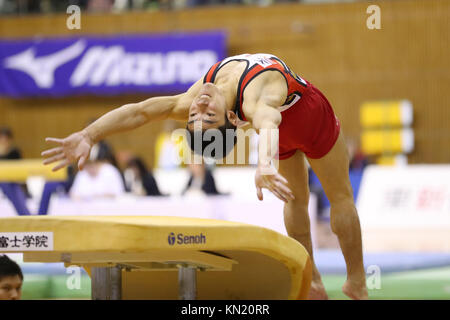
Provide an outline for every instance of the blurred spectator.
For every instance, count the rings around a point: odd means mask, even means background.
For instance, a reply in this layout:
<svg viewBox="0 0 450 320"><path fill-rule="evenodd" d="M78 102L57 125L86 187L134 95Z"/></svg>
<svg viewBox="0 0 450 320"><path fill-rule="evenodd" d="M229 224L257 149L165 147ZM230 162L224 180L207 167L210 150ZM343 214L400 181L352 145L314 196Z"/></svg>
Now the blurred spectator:
<svg viewBox="0 0 450 320"><path fill-rule="evenodd" d="M160 5L158 3L162 0L115 0L113 5L114 11L119 12L121 12L127 10L142 10L151 7L156 7Z"/></svg>
<svg viewBox="0 0 450 320"><path fill-rule="evenodd" d="M248 0L250 1L242 0L187 0L186 3L188 7L203 6L223 5L228 4L254 4L258 2L255 0L256 1Z"/></svg>
<svg viewBox="0 0 450 320"><path fill-rule="evenodd" d="M193 192L201 191L208 195L218 195L223 194L218 191L216 187L214 178L210 169L206 167L204 163L200 164L189 164L188 168L190 172L190 177L186 187L182 194Z"/></svg>
<svg viewBox="0 0 450 320"><path fill-rule="evenodd" d="M21 292L23 281L23 275L20 267L15 261L11 260L8 256L4 255L0 255L0 300L20 300L22 292Z"/></svg>
<svg viewBox="0 0 450 320"><path fill-rule="evenodd" d="M112 11L113 5L114 5L114 1L112 0L90 0L88 3L87 10L91 12L108 12Z"/></svg>
<svg viewBox="0 0 450 320"><path fill-rule="evenodd" d="M118 168L110 163L110 154L107 148L98 146L98 152L91 152L90 157L86 164L84 169L76 174L75 179L70 191L70 196L75 199L85 200L103 198L113 198L124 194L125 190L122 176Z"/></svg>
<svg viewBox="0 0 450 320"><path fill-rule="evenodd" d="M26 195L27 191L25 186L17 183L3 182L0 181L0 189L4 194L12 203L16 211L20 215L29 215L30 213L26 205ZM22 158L20 150L14 146L13 138L13 134L11 129L6 127L0 127L0 160L17 160Z"/></svg>
<svg viewBox="0 0 450 320"><path fill-rule="evenodd" d="M16 1L17 7L17 9L19 13L38 13L42 10L40 10L40 5L41 1L39 0L18 0Z"/></svg>
<svg viewBox="0 0 450 320"><path fill-rule="evenodd" d="M101 140L91 148L90 155L91 159L96 159L101 156L102 161L105 161L109 163L118 169L121 175L122 180L124 185L125 185L125 180L121 170L121 168L118 163L115 153L112 147L109 143L104 140ZM97 119L91 119L88 125L94 122Z"/></svg>
<svg viewBox="0 0 450 320"><path fill-rule="evenodd" d="M40 8L42 12L57 12L66 13L67 9L70 5L77 5L82 10L86 10L88 4L90 0L45 0L41 1L41 6Z"/></svg>
<svg viewBox="0 0 450 320"><path fill-rule="evenodd" d="M0 0L0 13L9 14L53 13L54 12L62 13L66 11L69 5L78 5L82 11L86 10L90 12L114 12L118 13L130 10L147 10L151 9L174 10L181 9L189 7L224 5L252 5L267 6L275 3L292 2L297 2L300 0ZM327 0L308 0L311 2L318 1L322 2Z"/></svg>
<svg viewBox="0 0 450 320"><path fill-rule="evenodd" d="M101 158L102 160L107 162L119 169L117 161L113 149L109 143L103 140L101 141L100 141L91 148L90 154L90 158L92 159L96 159Z"/></svg>
<svg viewBox="0 0 450 320"><path fill-rule="evenodd" d="M79 8L86 9L86 5L88 1L88 0L83 1L65 0L42 0L40 8L43 13L48 12L66 12L68 6L73 5L77 5L81 7ZM85 2L85 3L81 3L79 2ZM84 8L82 5L84 4Z"/></svg>
<svg viewBox="0 0 450 320"><path fill-rule="evenodd" d="M349 154L350 162L349 169L352 170L364 170L367 165L371 163L369 157L365 155L359 147L357 142L353 139L352 138L348 138L346 139L347 145L347 149Z"/></svg>
<svg viewBox="0 0 450 320"><path fill-rule="evenodd" d="M141 158L137 157L130 159L125 170L124 171L125 182L127 189L131 191L133 194L143 196L164 196L159 190L156 181L151 172L147 168L145 164Z"/></svg>
<svg viewBox="0 0 450 320"><path fill-rule="evenodd" d="M11 129L7 127L0 127L0 160L5 160L22 159L20 150L16 147L14 146L13 139L13 135Z"/></svg>

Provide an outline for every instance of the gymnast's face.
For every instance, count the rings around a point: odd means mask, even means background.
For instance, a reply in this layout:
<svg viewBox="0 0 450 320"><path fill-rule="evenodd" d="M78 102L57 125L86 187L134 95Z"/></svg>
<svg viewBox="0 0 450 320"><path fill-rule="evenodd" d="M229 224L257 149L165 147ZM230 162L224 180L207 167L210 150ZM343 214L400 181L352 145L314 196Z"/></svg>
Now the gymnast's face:
<svg viewBox="0 0 450 320"><path fill-rule="evenodd" d="M217 128L225 124L226 103L223 95L217 87L217 86L211 83L204 83L198 94L194 99L189 110L189 115L187 127L190 131L201 127L203 130Z"/></svg>

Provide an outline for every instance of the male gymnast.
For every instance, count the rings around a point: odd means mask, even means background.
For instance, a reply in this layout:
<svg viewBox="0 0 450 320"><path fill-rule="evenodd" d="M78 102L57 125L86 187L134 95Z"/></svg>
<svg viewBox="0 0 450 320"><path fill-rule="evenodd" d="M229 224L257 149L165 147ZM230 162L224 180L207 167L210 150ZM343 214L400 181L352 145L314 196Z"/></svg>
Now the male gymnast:
<svg viewBox="0 0 450 320"><path fill-rule="evenodd" d="M282 60L271 54L243 54L229 57L213 65L204 77L191 86L185 93L171 96L153 97L143 101L124 105L107 113L84 129L63 139L47 138L46 141L55 142L57 146L42 153L45 165L59 161L53 170L58 170L74 162L82 169L89 157L91 147L97 142L112 134L134 129L149 122L170 119L187 121L187 129L191 132L203 133L210 129L217 129L223 133L228 129L237 129L249 123L261 136L261 130L278 130L279 139L259 139L259 157L255 177L257 197L263 201L262 188L266 188L284 202L284 220L288 235L301 243L313 258L308 210L309 193L307 160L319 179L330 202L330 221L333 232L337 235L347 268L347 278L342 288L343 292L352 299L368 299L363 261L361 230L349 177L349 157L339 121L326 97L312 84L295 74ZM313 261L313 274L309 299L328 299L327 294L316 266ZM278 171L271 163L277 150L279 159Z"/></svg>

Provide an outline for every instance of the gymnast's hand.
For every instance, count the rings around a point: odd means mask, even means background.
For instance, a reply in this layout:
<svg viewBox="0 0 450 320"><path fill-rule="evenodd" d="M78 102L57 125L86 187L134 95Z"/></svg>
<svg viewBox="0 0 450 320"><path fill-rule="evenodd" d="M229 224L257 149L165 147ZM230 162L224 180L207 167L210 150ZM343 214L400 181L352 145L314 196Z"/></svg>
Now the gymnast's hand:
<svg viewBox="0 0 450 320"><path fill-rule="evenodd" d="M295 199L294 195L288 186L288 181L282 176L278 172L274 167L270 166L258 166L255 177L255 183L257 190L257 195L258 199L262 201L263 197L262 188L267 188L276 196L281 200L285 202Z"/></svg>
<svg viewBox="0 0 450 320"><path fill-rule="evenodd" d="M46 165L59 161L61 162L51 170L56 171L78 161L78 166L79 170L82 170L89 156L91 147L94 145L88 135L83 130L78 132L74 133L63 139L46 137L46 142L55 142L60 146L42 152L41 154L45 159L43 163Z"/></svg>

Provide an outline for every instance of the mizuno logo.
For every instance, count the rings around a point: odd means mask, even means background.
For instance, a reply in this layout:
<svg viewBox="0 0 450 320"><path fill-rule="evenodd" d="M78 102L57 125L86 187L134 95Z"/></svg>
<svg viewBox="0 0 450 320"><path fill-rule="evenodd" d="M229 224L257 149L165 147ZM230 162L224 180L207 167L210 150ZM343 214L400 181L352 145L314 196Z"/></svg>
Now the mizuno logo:
<svg viewBox="0 0 450 320"><path fill-rule="evenodd" d="M96 87L105 86L110 87L128 85L134 86L171 85L176 83L189 84L198 80L218 59L217 55L213 50L181 51L172 51L164 53L136 52L128 52L123 45L97 46L88 46L85 40L79 40L68 47L49 55L36 57L36 48L32 47L4 59L4 68L14 69L25 73L33 79L38 88L47 89L52 88L55 84L55 73L58 68L75 58L80 57L74 69L69 71L61 80L71 87L80 87L85 86Z"/></svg>
<svg viewBox="0 0 450 320"><path fill-rule="evenodd" d="M213 51L205 50L200 50L192 52L178 51L173 51L166 53L126 52L124 47L119 45L106 47L100 46L93 46L84 54L80 62L70 78L70 86L77 87L85 85L94 86L106 85L107 86L130 85L146 86L147 85L165 85L172 84L177 82L187 84L195 82L207 72L210 66L216 62L217 56Z"/></svg>
<svg viewBox="0 0 450 320"><path fill-rule="evenodd" d="M53 86L55 79L55 73L56 69L79 56L83 52L86 47L85 41L80 40L62 50L45 56L37 57L35 55L35 49L32 47L24 51L5 59L4 67L14 69L27 73L35 82L39 88L50 88Z"/></svg>

